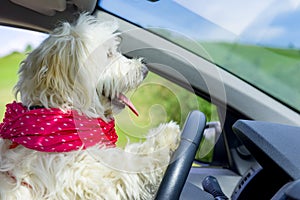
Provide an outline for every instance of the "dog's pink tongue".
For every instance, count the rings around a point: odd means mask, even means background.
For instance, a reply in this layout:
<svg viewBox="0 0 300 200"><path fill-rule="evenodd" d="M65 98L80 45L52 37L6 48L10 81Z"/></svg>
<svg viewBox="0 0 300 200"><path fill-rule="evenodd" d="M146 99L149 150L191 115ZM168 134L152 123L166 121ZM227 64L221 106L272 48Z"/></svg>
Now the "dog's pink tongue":
<svg viewBox="0 0 300 200"><path fill-rule="evenodd" d="M125 105L129 107L132 112L137 116L139 116L139 114L137 110L130 100L123 94L121 93L120 92L118 97L120 101L121 100Z"/></svg>

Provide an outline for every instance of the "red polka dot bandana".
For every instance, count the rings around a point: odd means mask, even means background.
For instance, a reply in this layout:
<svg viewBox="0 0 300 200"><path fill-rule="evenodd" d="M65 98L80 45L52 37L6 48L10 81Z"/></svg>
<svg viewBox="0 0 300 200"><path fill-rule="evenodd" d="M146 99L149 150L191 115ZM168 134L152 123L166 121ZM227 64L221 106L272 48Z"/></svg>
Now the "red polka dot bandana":
<svg viewBox="0 0 300 200"><path fill-rule="evenodd" d="M29 110L20 103L14 102L6 105L6 111L3 123L0 124L0 136L5 139L9 139L13 142L12 149L13 146L22 145L27 148L45 152L67 152L79 149L82 147L83 149L98 144L108 147L114 147L118 137L114 128L115 124L113 119L108 123L99 118L88 118L79 114L75 111L64 112L59 109L55 108L48 109L44 108Z"/></svg>

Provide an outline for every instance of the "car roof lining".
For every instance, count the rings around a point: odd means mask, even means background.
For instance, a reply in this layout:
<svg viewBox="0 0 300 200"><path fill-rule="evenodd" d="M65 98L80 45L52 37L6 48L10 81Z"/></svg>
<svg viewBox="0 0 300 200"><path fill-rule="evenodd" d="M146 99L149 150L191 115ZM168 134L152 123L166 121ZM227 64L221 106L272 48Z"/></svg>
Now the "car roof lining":
<svg viewBox="0 0 300 200"><path fill-rule="evenodd" d="M96 0L84 0L86 1L78 0L9 0L12 2L16 4L29 9L37 12L43 15L52 16L53 16L58 12L62 12L68 10L68 5L70 5L74 6L78 8L78 10L83 11L92 12L94 9L97 2Z"/></svg>
<svg viewBox="0 0 300 200"><path fill-rule="evenodd" d="M8 25L16 27L20 27L38 31L47 32L55 27L55 25L61 21L72 21L76 18L78 13L83 12L88 12L93 13L96 6L97 0L86 0L82 1L76 0L56 0L57 4L61 1L66 1L66 8L61 11L55 11L54 9L50 11L42 7L43 4L38 4L40 5L37 9L41 10L38 12L20 5L14 3L9 0L0 0L0 24L4 25ZM35 2L41 0L13 0L16 1L21 1L31 4ZM55 15L49 16L48 12L54 12ZM57 8L58 6L52 6ZM43 15L42 12L46 12ZM48 0L49 2L52 0Z"/></svg>

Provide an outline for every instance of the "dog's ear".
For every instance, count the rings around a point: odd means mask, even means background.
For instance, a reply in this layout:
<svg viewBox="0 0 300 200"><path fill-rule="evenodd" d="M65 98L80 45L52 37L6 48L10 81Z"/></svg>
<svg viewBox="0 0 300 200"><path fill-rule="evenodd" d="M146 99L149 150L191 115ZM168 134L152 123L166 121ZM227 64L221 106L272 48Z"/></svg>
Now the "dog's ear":
<svg viewBox="0 0 300 200"><path fill-rule="evenodd" d="M34 104L38 105L42 104L46 107L53 107L64 108L75 104L84 106L90 104L90 100L85 98L90 95L88 89L87 78L90 74L85 74L87 70L79 70L85 68L84 63L88 55L88 50L83 40L79 34L74 31L74 27L69 23L65 22L51 33L48 38L41 43L40 46L30 53L26 59L22 63L19 73L20 78L15 88L16 90L16 94L21 93L22 102L26 105L30 105Z"/></svg>

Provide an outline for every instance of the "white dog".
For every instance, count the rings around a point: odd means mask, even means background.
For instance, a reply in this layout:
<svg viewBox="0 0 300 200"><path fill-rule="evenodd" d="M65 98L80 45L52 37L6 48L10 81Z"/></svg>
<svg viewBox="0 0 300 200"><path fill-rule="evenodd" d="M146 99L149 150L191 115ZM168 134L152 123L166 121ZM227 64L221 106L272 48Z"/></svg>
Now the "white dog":
<svg viewBox="0 0 300 200"><path fill-rule="evenodd" d="M15 87L16 95L20 95L21 103L14 102L7 105L4 121L0 126L0 192L0 199L107 199L111 200L120 199L150 199L154 197L172 153L178 146L180 133L178 125L172 122L161 125L157 128L150 131L145 142L129 144L123 149L116 147L117 136L114 127L113 115L117 113L127 105L131 110L137 114L136 110L124 93L139 86L145 77L148 70L142 63L140 59L129 59L120 54L117 50L120 40L116 31L118 27L115 22L105 22L87 14L81 14L75 23L63 23L52 32L47 39L22 62L19 72L19 81Z"/></svg>

